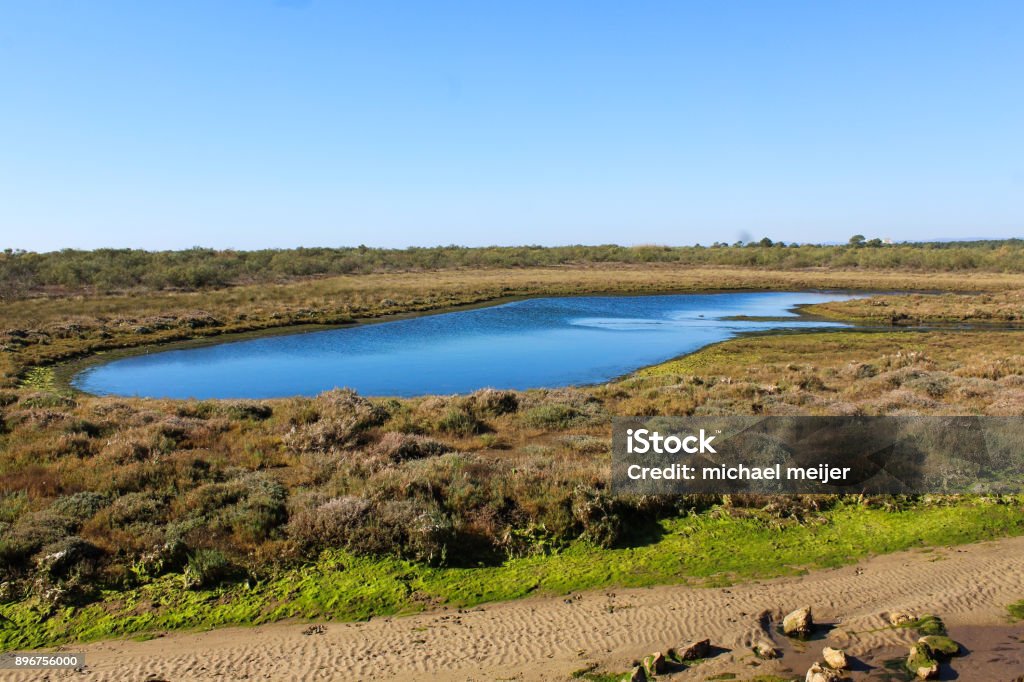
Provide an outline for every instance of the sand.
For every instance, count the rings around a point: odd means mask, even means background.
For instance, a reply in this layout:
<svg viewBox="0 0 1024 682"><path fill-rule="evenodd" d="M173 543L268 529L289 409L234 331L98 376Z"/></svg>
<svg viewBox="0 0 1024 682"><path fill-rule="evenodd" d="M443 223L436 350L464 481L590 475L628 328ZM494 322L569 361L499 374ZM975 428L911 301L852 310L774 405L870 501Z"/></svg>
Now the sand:
<svg viewBox="0 0 1024 682"><path fill-rule="evenodd" d="M966 546L904 552L872 558L856 565L788 578L742 584L726 588L696 588L681 586L593 591L557 597L538 597L461 611L452 609L405 617L376 619L363 623L322 622L323 632L307 634L311 624L290 622L252 628L229 628L199 633L171 633L145 642L115 641L65 646L64 650L86 652L87 671L38 674L0 672L1 679L162 680L402 680L482 681L487 680L568 680L574 671L595 666L598 671L620 672L646 654L698 638L710 638L720 654L666 679L701 680L730 671L740 679L771 672L802 676L826 644L842 646L856 659L854 679L884 679L882 661L903 655L915 636L911 631L886 627L889 612L933 613L945 620L951 635L971 651L943 671L944 679L1009 681L1024 673L1024 624L1009 624L1005 605L1024 598L1024 537ZM774 629L784 613L804 605L812 605L816 621L827 624L815 642L791 643ZM750 653L750 644L758 637L771 638L785 655L777 661L760 661Z"/></svg>

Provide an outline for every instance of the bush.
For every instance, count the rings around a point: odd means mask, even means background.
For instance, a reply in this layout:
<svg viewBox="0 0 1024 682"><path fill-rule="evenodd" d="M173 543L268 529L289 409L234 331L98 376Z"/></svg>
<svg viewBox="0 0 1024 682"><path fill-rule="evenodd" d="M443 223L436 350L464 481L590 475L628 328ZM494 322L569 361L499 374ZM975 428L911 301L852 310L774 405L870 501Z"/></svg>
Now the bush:
<svg viewBox="0 0 1024 682"><path fill-rule="evenodd" d="M5 531L0 540L0 566L10 570L24 568L28 560L45 546L64 538L75 525L75 522L50 510L45 510L24 515Z"/></svg>
<svg viewBox="0 0 1024 682"><path fill-rule="evenodd" d="M86 491L59 498L51 504L50 509L55 513L72 520L79 524L83 523L91 518L101 509L111 503L107 495L91 491Z"/></svg>
<svg viewBox="0 0 1024 682"><path fill-rule="evenodd" d="M464 408L458 407L450 407L438 421L435 427L442 432L460 436L469 436L483 432L486 428L485 424Z"/></svg>
<svg viewBox="0 0 1024 682"><path fill-rule="evenodd" d="M542 404L528 410L524 415L524 420L527 425L534 428L559 429L568 429L583 416L579 409L571 406L559 404Z"/></svg>
<svg viewBox="0 0 1024 682"><path fill-rule="evenodd" d="M518 397L515 392L504 390L498 390L491 388L486 388L473 393L469 398L470 404L478 412L495 416L517 412L519 405Z"/></svg>
<svg viewBox="0 0 1024 682"><path fill-rule="evenodd" d="M37 560L39 570L52 578L61 578L68 577L77 568L80 572L85 564L93 564L104 554L100 548L77 536L69 536L56 541L43 547Z"/></svg>
<svg viewBox="0 0 1024 682"><path fill-rule="evenodd" d="M384 434L371 450L372 454L385 458L395 463L410 460L441 455L451 451L451 447L446 444L427 437L394 432L389 432Z"/></svg>
<svg viewBox="0 0 1024 682"><path fill-rule="evenodd" d="M311 423L294 425L284 439L285 445L298 452L327 452L335 449L351 447L358 444L364 432L371 427L381 425L389 415L385 409L359 396L349 389L337 389L323 394L315 401L323 408L318 412L319 418Z"/></svg>
<svg viewBox="0 0 1024 682"><path fill-rule="evenodd" d="M355 536L355 530L363 524L370 511L371 503L364 498L353 496L346 496L332 499L314 507L302 510L293 515L288 524L287 530L289 535L303 546L320 550L331 547L348 547Z"/></svg>
<svg viewBox="0 0 1024 682"><path fill-rule="evenodd" d="M166 504L162 496L148 492L136 492L123 495L115 500L105 514L107 522L113 527L122 528L141 523L150 523L161 518L166 508Z"/></svg>
<svg viewBox="0 0 1024 682"><path fill-rule="evenodd" d="M572 503L572 511L574 519L579 523L582 530L581 536L599 546L607 548L613 547L624 539L625 527L621 516L616 501L605 495L591 490L577 489L574 493Z"/></svg>
<svg viewBox="0 0 1024 682"><path fill-rule="evenodd" d="M270 406L261 403L245 401L236 401L226 404L224 407L225 414L228 418L236 420L241 420L245 419L255 421L261 421L269 418L274 413Z"/></svg>
<svg viewBox="0 0 1024 682"><path fill-rule="evenodd" d="M186 589L198 589L214 586L229 578L236 572L235 568L225 555L221 551L214 549L199 549L189 556L183 574L183 581Z"/></svg>

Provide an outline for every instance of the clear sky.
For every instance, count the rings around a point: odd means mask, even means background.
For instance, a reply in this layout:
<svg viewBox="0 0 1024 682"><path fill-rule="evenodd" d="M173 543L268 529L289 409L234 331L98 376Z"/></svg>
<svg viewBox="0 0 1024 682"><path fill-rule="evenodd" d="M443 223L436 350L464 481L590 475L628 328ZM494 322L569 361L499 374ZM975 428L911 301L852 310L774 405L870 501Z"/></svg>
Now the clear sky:
<svg viewBox="0 0 1024 682"><path fill-rule="evenodd" d="M844 241L855 232L896 239L1022 236L1024 229L1024 1L813 0L531 1L124 0L0 0L0 246L42 250L76 247L182 248L197 245L238 248L357 245L636 243L692 244L768 236L786 241Z"/></svg>

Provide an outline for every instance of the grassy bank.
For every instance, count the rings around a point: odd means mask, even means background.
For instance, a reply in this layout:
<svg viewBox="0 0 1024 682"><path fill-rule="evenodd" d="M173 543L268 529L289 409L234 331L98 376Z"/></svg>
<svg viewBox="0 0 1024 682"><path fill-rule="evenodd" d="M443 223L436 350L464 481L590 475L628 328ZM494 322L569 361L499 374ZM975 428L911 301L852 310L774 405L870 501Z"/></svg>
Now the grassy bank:
<svg viewBox="0 0 1024 682"><path fill-rule="evenodd" d="M100 601L83 607L53 608L35 599L0 605L0 649L27 648L172 629L260 624L286 618L324 618L358 620L374 616L413 612L440 605L465 607L534 594L559 593L613 586L643 586L665 583L720 585L733 581L795 574L805 570L843 565L872 554L935 545L960 544L1024 533L1024 509L1019 498L969 500L958 505L916 503L894 512L851 502L800 518L780 519L767 514L727 507L659 522L659 538L632 548L601 549L580 541L557 553L508 561L499 566L474 568L436 568L396 559L357 557L342 551L325 551L316 562L280 572L259 581L201 590L184 590L180 576L167 576L139 588L104 593Z"/></svg>

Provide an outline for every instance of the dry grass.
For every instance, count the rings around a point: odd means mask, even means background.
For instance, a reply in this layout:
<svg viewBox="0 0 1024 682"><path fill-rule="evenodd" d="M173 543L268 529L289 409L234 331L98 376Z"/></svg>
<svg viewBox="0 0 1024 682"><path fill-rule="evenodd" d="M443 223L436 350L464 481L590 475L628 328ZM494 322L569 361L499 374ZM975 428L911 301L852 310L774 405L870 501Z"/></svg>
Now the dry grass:
<svg viewBox="0 0 1024 682"><path fill-rule="evenodd" d="M910 325L935 322L947 322L981 324L988 323L1024 323L1024 290L1010 290L966 295L949 293L938 295L909 294L894 296L876 296L865 300L837 301L809 306L807 310L815 314L836 319L882 323L894 325Z"/></svg>

